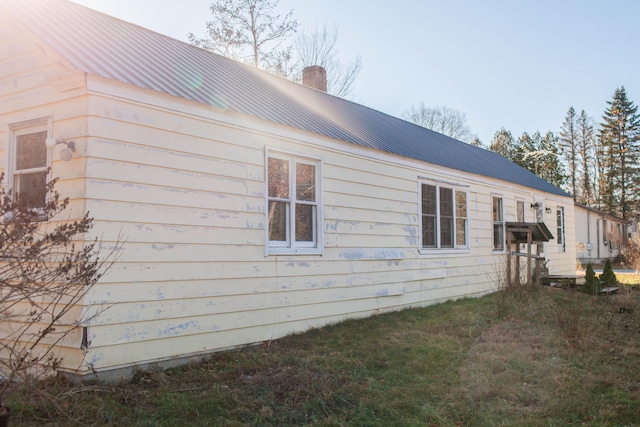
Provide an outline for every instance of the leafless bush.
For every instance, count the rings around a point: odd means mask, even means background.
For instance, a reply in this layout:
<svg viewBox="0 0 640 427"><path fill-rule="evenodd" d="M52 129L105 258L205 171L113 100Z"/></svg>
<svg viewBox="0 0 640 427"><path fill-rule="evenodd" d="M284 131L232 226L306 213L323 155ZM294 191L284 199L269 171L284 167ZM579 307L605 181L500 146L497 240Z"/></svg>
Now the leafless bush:
<svg viewBox="0 0 640 427"><path fill-rule="evenodd" d="M554 310L557 324L564 337L570 342L575 344L579 342L582 335L581 330L581 323L584 310L579 297L581 295L574 294L573 298L569 298L563 301L562 304L556 304Z"/></svg>
<svg viewBox="0 0 640 427"><path fill-rule="evenodd" d="M101 258L100 241L85 241L86 233L93 227L93 220L88 213L80 220L64 220L60 214L68 207L69 199L61 199L55 188L56 179L47 184L47 199L43 205L35 207L32 200L24 200L2 186L0 192L0 231L0 408L2 399L11 384L16 383L28 386L44 374L55 372L60 366L61 361L60 348L72 346L77 349L79 345L86 350L87 338L83 334L83 326L107 307L100 307L87 311L83 305L84 297L110 267L120 246L119 242Z"/></svg>
<svg viewBox="0 0 640 427"><path fill-rule="evenodd" d="M533 285L527 281L527 276L526 261L516 258L516 262L519 263L519 268L515 268L512 264L511 275L508 274L506 260L503 260L494 264L493 275L489 278L494 285L496 306L499 315L506 315L514 306L530 297L533 289Z"/></svg>
<svg viewBox="0 0 640 427"><path fill-rule="evenodd" d="M632 237L628 239L627 243L622 250L621 256L622 254L623 264L627 267L636 270L636 272L640 270L640 232L632 233ZM640 222L635 229L640 230Z"/></svg>

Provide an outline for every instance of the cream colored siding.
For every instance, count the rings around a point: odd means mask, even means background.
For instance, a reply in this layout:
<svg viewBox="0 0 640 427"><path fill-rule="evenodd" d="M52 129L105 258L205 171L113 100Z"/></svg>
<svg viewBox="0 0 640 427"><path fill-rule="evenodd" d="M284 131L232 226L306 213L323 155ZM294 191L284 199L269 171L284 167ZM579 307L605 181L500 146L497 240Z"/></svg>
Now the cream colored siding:
<svg viewBox="0 0 640 427"><path fill-rule="evenodd" d="M162 109L163 99L154 100L155 106L128 104L114 97L121 89L114 86L111 96L95 92L91 97L89 125L92 136L88 159L87 204L98 220L95 235L114 236L121 232L127 241L119 260L91 298L97 302L121 301L90 327L92 345L88 360L96 368L181 356L272 338L339 320L493 291L492 278L504 260L491 252L491 194L499 186L505 205L505 221L515 220L514 197L531 198L529 190L467 176L457 171L430 170L419 163L374 152L210 110L203 107L189 116ZM320 159L322 163L323 254L265 256L265 149ZM420 176L454 182L468 190L469 248L419 254L420 239L418 221Z"/></svg>
<svg viewBox="0 0 640 427"><path fill-rule="evenodd" d="M28 39L1 32L0 47L16 57L0 62L0 86L0 137L6 150L9 123L50 115L54 137L76 140L79 148L70 162L62 162L54 151L53 173L63 178L58 188L72 199L72 217L80 217L87 209L96 220L90 237L100 238L106 251L124 240L117 261L85 300L88 308L111 307L89 325L90 346L83 366L79 350L70 351L65 368L85 373L191 356L278 337L341 320L468 296L477 296L495 290L494 278L504 262L504 253L492 251L491 196L503 197L504 221L516 221L515 199L525 200L526 219L534 218L528 207L537 199L554 208L565 208L567 251L561 254L552 242L544 246L553 273L568 274L575 268L573 200L495 180L435 166L338 141L163 94L77 73ZM321 161L321 253L309 255L266 255L265 155L276 151ZM420 253L420 183L425 178L467 191L468 223L468 248L435 249ZM545 218L548 228L555 231L555 215ZM20 63L39 64L39 75Z"/></svg>
<svg viewBox="0 0 640 427"><path fill-rule="evenodd" d="M49 132L61 138L71 138L78 142L78 156L67 163L59 159L60 146L50 153L50 178L59 177L60 181L57 188L63 195L71 198L69 208L58 218L53 218L52 222L60 220L82 218L84 211L84 186L85 162L81 154L84 149L83 141L86 134L86 95L84 75L76 72L4 16L0 16L0 170L6 173L9 169L9 151L13 142L12 137L13 129L35 122L43 124ZM55 354L63 359L65 364L73 369L82 365L82 353L80 349L81 331L75 331L67 336L59 343ZM0 328L0 339L6 337L8 322L4 322ZM78 315L82 307L76 307L70 314ZM6 186L11 178L6 176L2 184Z"/></svg>

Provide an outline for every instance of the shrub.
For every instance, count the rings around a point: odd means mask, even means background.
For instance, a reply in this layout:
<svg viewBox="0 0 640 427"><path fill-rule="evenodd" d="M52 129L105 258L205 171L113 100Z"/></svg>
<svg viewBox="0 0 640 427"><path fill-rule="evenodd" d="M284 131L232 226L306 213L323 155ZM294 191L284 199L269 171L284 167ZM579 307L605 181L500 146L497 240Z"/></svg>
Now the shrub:
<svg viewBox="0 0 640 427"><path fill-rule="evenodd" d="M605 287L617 286L617 279L615 274L613 271L611 262L608 258L604 267L603 272L600 277L601 284Z"/></svg>
<svg viewBox="0 0 640 427"><path fill-rule="evenodd" d="M627 268L635 269L637 273L640 269L640 232L633 233L631 238L629 238L621 253L622 260ZM636 226L636 230L640 230L640 222Z"/></svg>
<svg viewBox="0 0 640 427"><path fill-rule="evenodd" d="M120 242L104 258L100 256L100 245L98 241L85 241L85 235L93 227L93 221L88 212L79 220L66 220L59 215L68 207L69 200L60 198L59 193L54 189L55 179L46 184L47 200L43 206L34 207L32 202L14 194L4 186L0 175L0 264L0 392L0 407L2 407L2 398L12 383L18 383L22 387L29 387L33 393L40 393L36 380L41 374L48 375L55 373L61 362L57 353L59 344L71 339L80 339L76 332L106 308L97 306L91 314L79 310L85 296L104 274L113 262L113 256L120 247ZM83 337L79 347L84 349L87 345Z"/></svg>
<svg viewBox="0 0 640 427"><path fill-rule="evenodd" d="M591 295L597 295L600 289L600 282L596 275L591 263L589 263L586 268L585 284L584 288L584 292Z"/></svg>

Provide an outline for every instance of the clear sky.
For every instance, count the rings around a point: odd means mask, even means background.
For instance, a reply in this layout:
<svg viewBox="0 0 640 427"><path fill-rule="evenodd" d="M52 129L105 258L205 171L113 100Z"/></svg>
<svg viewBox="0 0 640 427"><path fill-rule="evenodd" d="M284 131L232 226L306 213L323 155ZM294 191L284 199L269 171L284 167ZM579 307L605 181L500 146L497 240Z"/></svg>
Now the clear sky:
<svg viewBox="0 0 640 427"><path fill-rule="evenodd" d="M640 0L280 0L279 8L284 12L291 9L303 28L309 28L326 23L339 25L339 54L346 63L359 54L362 59L362 70L357 80L352 98L356 102L398 117L409 108L422 102L429 106L444 106L464 112L471 128L487 146L496 132L504 127L518 137L524 132L558 132L568 108L572 105L579 112L583 109L598 123L616 88L624 85L630 98L637 106L640 102ZM204 36L206 21L211 19L209 8L210 0L72 0L78 3L186 42L188 32Z"/></svg>

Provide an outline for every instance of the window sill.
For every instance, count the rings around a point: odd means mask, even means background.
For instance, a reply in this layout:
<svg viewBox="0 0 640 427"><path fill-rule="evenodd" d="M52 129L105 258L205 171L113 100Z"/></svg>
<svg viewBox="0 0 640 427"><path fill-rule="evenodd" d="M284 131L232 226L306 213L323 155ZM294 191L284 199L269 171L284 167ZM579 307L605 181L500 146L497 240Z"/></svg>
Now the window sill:
<svg viewBox="0 0 640 427"><path fill-rule="evenodd" d="M47 214L44 209L36 208L28 210L30 214L29 218L21 217L23 215L15 216L12 210L5 213L3 219L2 217L2 222L7 223L12 223L18 221L41 222L46 222L50 220Z"/></svg>
<svg viewBox="0 0 640 427"><path fill-rule="evenodd" d="M290 256L299 255L323 255L323 250L316 248L279 248L267 248L265 256L284 255L292 255Z"/></svg>
<svg viewBox="0 0 640 427"><path fill-rule="evenodd" d="M420 248L418 252L422 255L431 255L456 254L467 254L471 252L471 249L467 247L463 248L444 248L440 249L436 248Z"/></svg>

